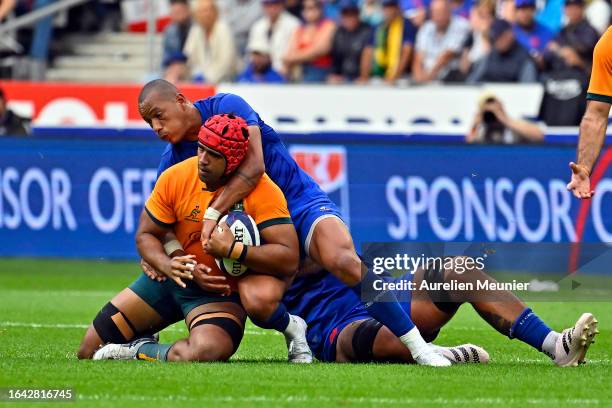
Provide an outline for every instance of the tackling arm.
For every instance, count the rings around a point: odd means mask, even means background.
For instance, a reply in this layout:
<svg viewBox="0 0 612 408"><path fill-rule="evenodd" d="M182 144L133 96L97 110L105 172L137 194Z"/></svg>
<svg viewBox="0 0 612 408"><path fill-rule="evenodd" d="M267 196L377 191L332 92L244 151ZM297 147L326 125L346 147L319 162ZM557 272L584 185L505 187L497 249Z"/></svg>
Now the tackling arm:
<svg viewBox="0 0 612 408"><path fill-rule="evenodd" d="M265 172L265 168L262 143L261 138L261 129L257 126L253 125L249 127L249 146L245 160L230 179L224 189L221 193L210 206L221 213L227 212L233 205L246 197L255 187Z"/></svg>

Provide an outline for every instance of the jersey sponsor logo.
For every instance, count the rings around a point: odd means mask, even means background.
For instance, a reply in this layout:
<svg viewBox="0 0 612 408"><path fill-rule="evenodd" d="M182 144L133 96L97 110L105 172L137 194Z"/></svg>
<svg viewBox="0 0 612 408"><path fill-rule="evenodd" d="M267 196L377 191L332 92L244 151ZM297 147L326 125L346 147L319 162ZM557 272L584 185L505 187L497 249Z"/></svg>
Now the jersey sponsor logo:
<svg viewBox="0 0 612 408"><path fill-rule="evenodd" d="M196 204L195 208L192 210L190 214L185 217L185 220L195 222L199 222L201 221L198 217L201 212L200 208L199 210L199 205Z"/></svg>

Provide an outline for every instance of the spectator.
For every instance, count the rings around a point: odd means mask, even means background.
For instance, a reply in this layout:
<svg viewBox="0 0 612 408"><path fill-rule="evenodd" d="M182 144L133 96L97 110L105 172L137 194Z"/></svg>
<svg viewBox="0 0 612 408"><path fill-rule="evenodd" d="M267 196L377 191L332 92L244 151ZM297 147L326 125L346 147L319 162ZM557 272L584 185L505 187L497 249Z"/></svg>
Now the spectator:
<svg viewBox="0 0 612 408"><path fill-rule="evenodd" d="M536 4L536 0L515 0L515 21L514 30L517 41L522 46L528 51L530 55L536 59L536 63L540 66L542 65L542 54L554 36L553 32L546 28L535 20Z"/></svg>
<svg viewBox="0 0 612 408"><path fill-rule="evenodd" d="M235 45L231 30L227 24L218 18L218 10L214 0L197 0L194 6L194 21L189 32L184 49L184 53L187 57L187 63L193 80L209 83L216 83L233 79L237 64Z"/></svg>
<svg viewBox="0 0 612 408"><path fill-rule="evenodd" d="M261 0L218 0L220 12L220 16L223 21L227 22L233 32L237 50L240 56L244 55L248 41L249 32L254 23L261 18L263 14Z"/></svg>
<svg viewBox="0 0 612 408"><path fill-rule="evenodd" d="M424 83L436 80L456 81L460 78L459 69L459 57L469 31L469 25L465 19L452 15L451 6L448 0L432 0L430 7L431 19L424 24L417 34L416 49L412 67L413 78L415 82Z"/></svg>
<svg viewBox="0 0 612 408"><path fill-rule="evenodd" d="M588 4L585 13L588 20L591 25L602 35L610 25L611 21L611 8L609 0L592 0L588 2Z"/></svg>
<svg viewBox="0 0 612 408"><path fill-rule="evenodd" d="M518 119L511 118L506 112L501 102L493 94L484 94L479 103L479 107L472 126L466 136L466 143L492 143L511 144L525 142L542 142L544 138L544 133L542 128L535 124Z"/></svg>
<svg viewBox="0 0 612 408"><path fill-rule="evenodd" d="M474 67L473 71L467 79L467 83L488 82L518 82L525 83L537 81L537 70L534 63L525 49L518 44L515 38L511 24L504 20L495 20L491 26L489 35L493 48L487 57Z"/></svg>
<svg viewBox="0 0 612 408"><path fill-rule="evenodd" d="M19 116L7 107L7 100L3 90L0 88L0 136L25 136L30 135L29 120Z"/></svg>
<svg viewBox="0 0 612 408"><path fill-rule="evenodd" d="M598 40L598 32L584 19L584 0L566 0L565 13L567 24L558 36L549 46L549 52L546 56L547 64L549 71L543 75L544 95L539 118L551 126L578 126L586 109L586 96L594 47Z"/></svg>
<svg viewBox="0 0 612 408"><path fill-rule="evenodd" d="M250 62L244 72L238 77L237 81L243 83L281 83L285 82L283 76L281 75L272 68L269 44L264 38L263 41L249 43L247 49L250 54Z"/></svg>
<svg viewBox="0 0 612 408"><path fill-rule="evenodd" d="M286 72L295 79L300 76L295 73L294 68L301 67L302 72L301 75L304 82L324 82L331 71L332 60L330 55L332 41L335 29L335 24L324 16L321 2L318 0L305 0L303 3L303 16L304 22L294 32L290 41L288 49L283 60L286 66Z"/></svg>
<svg viewBox="0 0 612 408"><path fill-rule="evenodd" d="M163 35L163 48L162 67L164 70L164 78L170 82L175 83L184 76L186 58L183 52L184 45L191 26L191 17L189 5L187 0L170 0L170 23L166 28Z"/></svg>
<svg viewBox="0 0 612 408"><path fill-rule="evenodd" d="M378 0L364 0L361 7L361 11L360 16L362 21L372 27L378 26L383 20L382 8Z"/></svg>
<svg viewBox="0 0 612 408"><path fill-rule="evenodd" d="M397 0L383 0L383 22L374 30L369 43L362 55L360 82L366 82L371 76L382 77L387 83L392 83L405 74L410 60L416 33L416 29L410 21L402 16Z"/></svg>
<svg viewBox="0 0 612 408"><path fill-rule="evenodd" d="M495 0L480 0L477 4L476 2L470 11L470 20L471 32L468 36L461 57L459 69L463 77L467 76L474 65L485 58L490 51L491 47L489 39L489 30L491 25L495 18L496 5Z"/></svg>
<svg viewBox="0 0 612 408"><path fill-rule="evenodd" d="M567 23L556 38L549 45L549 50L558 57L565 59L572 59L570 65L582 68L585 72L590 72L590 68L593 51L599 38L598 32L590 24L585 17L585 5L584 0L566 0L565 11L565 15Z"/></svg>
<svg viewBox="0 0 612 408"><path fill-rule="evenodd" d="M272 68L276 71L284 74L284 69L283 58L287 50L289 42L293 32L300 25L299 20L285 10L284 4L282 0L262 0L264 16L254 24L249 33L249 44L254 43L261 43L268 40L270 54L272 62Z"/></svg>
<svg viewBox="0 0 612 408"><path fill-rule="evenodd" d="M365 48L369 43L371 36L371 29L369 25L360 21L359 12L359 8L355 0L343 0L340 5L341 12L340 25L335 34L332 45L332 72L328 78L328 82L335 83L339 83L347 81L352 81L359 78L362 55Z"/></svg>

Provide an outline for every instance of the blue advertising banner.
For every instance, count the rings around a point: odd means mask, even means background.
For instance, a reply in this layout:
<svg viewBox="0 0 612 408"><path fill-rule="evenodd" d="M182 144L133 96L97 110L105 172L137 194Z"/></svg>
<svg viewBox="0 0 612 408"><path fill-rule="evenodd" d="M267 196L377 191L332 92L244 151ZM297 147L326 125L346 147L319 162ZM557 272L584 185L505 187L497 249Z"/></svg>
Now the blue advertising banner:
<svg viewBox="0 0 612 408"><path fill-rule="evenodd" d="M347 143L335 146L330 139L327 144L292 144L288 147L298 163L314 177L338 204L346 216L357 245L366 242L410 241L433 242L446 241L469 242L612 242L612 148L605 151L592 175L598 186L594 198L589 201L575 200L566 189L569 173L568 163L575 158L575 148L567 146L486 146ZM0 143L0 256L41 256L115 259L136 257L134 236L142 206L154 186L159 158L164 146L157 141L43 140L2 139Z"/></svg>

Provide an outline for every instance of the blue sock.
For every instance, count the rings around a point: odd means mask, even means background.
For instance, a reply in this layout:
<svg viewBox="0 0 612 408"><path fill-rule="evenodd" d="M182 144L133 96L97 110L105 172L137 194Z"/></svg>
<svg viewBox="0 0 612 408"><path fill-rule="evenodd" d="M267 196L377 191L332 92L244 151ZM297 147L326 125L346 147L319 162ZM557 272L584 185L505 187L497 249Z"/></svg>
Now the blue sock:
<svg viewBox="0 0 612 408"><path fill-rule="evenodd" d="M351 288L356 295L360 298L369 314L376 320L388 327L395 336L400 337L415 327L408 312L401 306L394 292L390 291L383 292L377 291L373 288L374 281L382 279L384 277L375 274L370 270L368 270L361 282Z"/></svg>
<svg viewBox="0 0 612 408"><path fill-rule="evenodd" d="M279 302L277 309L273 313L267 320L261 321L251 318L252 322L259 327L266 329L272 329L276 330L280 332L284 332L287 328L289 324L289 314L284 304Z"/></svg>
<svg viewBox="0 0 612 408"><path fill-rule="evenodd" d="M153 342L149 342L151 343L146 343L140 346L137 352L137 359L141 360L154 361L167 361L168 350L172 347L172 344L161 344Z"/></svg>
<svg viewBox="0 0 612 408"><path fill-rule="evenodd" d="M542 347L544 340L548 334L552 331L530 308L526 308L517 318L510 329L509 338L516 338L530 345L540 351L542 351Z"/></svg>

